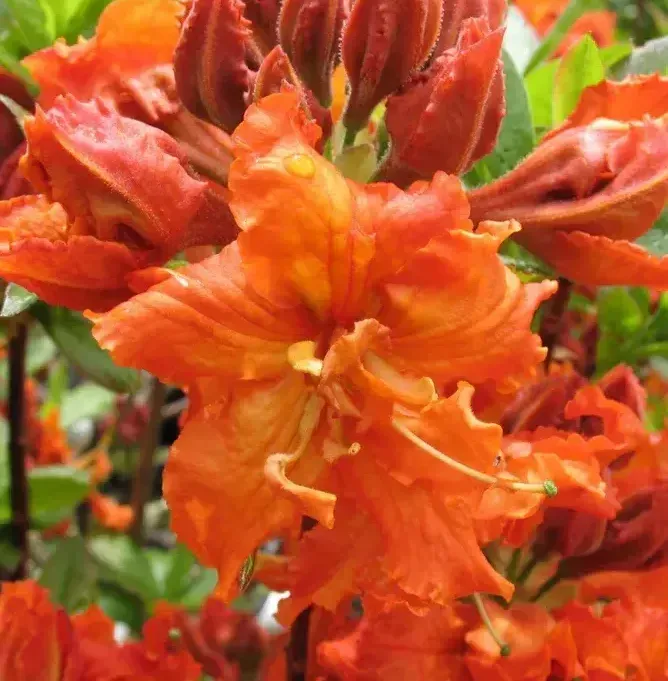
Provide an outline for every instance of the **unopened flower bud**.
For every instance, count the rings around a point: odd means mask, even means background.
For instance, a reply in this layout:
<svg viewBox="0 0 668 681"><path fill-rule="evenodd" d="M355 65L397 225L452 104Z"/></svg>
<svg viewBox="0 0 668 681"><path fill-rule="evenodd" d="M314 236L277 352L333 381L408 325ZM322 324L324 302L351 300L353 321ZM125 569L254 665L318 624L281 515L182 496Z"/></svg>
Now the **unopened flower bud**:
<svg viewBox="0 0 668 681"><path fill-rule="evenodd" d="M490 32L484 20L471 19L466 21L456 48L449 50L436 60L425 73L415 77L401 92L389 98L386 117L387 128L392 138L392 148L383 173L383 179L405 184L422 177L430 177L439 170L454 174L461 174L470 168L473 163L494 149L505 109L503 69L500 57L503 33L501 29Z"/></svg>
<svg viewBox="0 0 668 681"><path fill-rule="evenodd" d="M491 30L499 28L503 24L507 9L507 0L444 0L443 11L443 17L438 42L432 58L438 57L444 52L456 45L461 30L466 19L475 18L485 19Z"/></svg>
<svg viewBox="0 0 668 681"><path fill-rule="evenodd" d="M199 118L213 123L227 131L233 130L241 121L247 105L247 96L250 91L251 73L247 60L249 46L252 42L250 23L243 17L244 5L240 0L193 0L183 24L180 40L175 52L174 61L177 90L180 98L186 107Z"/></svg>
<svg viewBox="0 0 668 681"><path fill-rule="evenodd" d="M322 104L328 106L331 100L331 78L341 29L345 17L344 0L284 0L278 27L280 42L300 78Z"/></svg>
<svg viewBox="0 0 668 681"><path fill-rule="evenodd" d="M442 0L356 0L344 30L342 44L342 58L351 88L343 123L350 129L355 130L362 126L376 105L406 82L425 62L431 53L439 34L442 6Z"/></svg>

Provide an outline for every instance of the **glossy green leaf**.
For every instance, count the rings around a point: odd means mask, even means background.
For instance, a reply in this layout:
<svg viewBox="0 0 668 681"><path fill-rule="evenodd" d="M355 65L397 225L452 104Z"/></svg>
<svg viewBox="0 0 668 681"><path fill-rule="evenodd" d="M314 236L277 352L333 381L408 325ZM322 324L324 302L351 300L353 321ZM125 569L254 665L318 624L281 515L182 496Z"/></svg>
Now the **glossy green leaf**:
<svg viewBox="0 0 668 681"><path fill-rule="evenodd" d="M51 307L39 302L30 309L63 354L86 375L98 384L116 392L133 392L140 387L140 376L137 371L117 366L107 352L101 349L91 334L92 324L80 314L63 308Z"/></svg>
<svg viewBox="0 0 668 681"><path fill-rule="evenodd" d="M23 44L31 52L36 51L53 43L57 36L54 13L47 0L3 0L12 16Z"/></svg>
<svg viewBox="0 0 668 681"><path fill-rule="evenodd" d="M534 53L526 69L525 73L529 73L540 64L553 55L558 48L568 31L573 24L584 12L603 8L604 4L601 0L571 0L571 1L555 23L549 33Z"/></svg>
<svg viewBox="0 0 668 681"><path fill-rule="evenodd" d="M15 316L26 310L38 300L37 296L23 288L13 283L9 283L5 289L4 295L0 309L0 318L7 318Z"/></svg>
<svg viewBox="0 0 668 681"><path fill-rule="evenodd" d="M575 109L583 91L588 87L601 82L605 77L605 68L598 52L598 48L591 36L587 35L564 55L555 74L553 97L553 124L557 125L563 122Z"/></svg>
<svg viewBox="0 0 668 681"><path fill-rule="evenodd" d="M107 388L91 383L84 383L69 391L63 396L60 413L62 426L67 429L76 421L81 418L99 418L110 412L114 406L117 394Z"/></svg>
<svg viewBox="0 0 668 681"><path fill-rule="evenodd" d="M101 536L91 539L89 543L89 549L100 570L100 578L117 586L139 597L145 602L151 602L160 597L160 590L152 571L149 559L145 553L128 537L121 535L115 536Z"/></svg>
<svg viewBox="0 0 668 681"><path fill-rule="evenodd" d="M78 536L59 540L54 551L45 564L39 579L39 583L48 589L51 601L62 606L69 612L75 612L84 608L91 603L96 580L95 566L87 552L84 540Z"/></svg>
<svg viewBox="0 0 668 681"><path fill-rule="evenodd" d="M532 151L535 141L533 125L529 103L523 80L509 53L504 50L503 56L506 90L506 114L503 120L495 150L479 161L474 168L475 178L470 184L481 184L497 178L511 170L526 156Z"/></svg>
<svg viewBox="0 0 668 681"><path fill-rule="evenodd" d="M552 128L553 103L554 81L561 60L553 60L539 66L530 72L525 78L525 85L529 100L530 108L535 128L539 130L548 130Z"/></svg>

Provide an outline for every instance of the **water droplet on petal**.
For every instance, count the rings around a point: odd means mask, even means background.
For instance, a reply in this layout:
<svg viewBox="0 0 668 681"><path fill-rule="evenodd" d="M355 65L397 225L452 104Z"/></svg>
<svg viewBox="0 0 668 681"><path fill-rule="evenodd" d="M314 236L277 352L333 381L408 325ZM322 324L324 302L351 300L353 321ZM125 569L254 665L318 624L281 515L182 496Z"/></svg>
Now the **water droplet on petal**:
<svg viewBox="0 0 668 681"><path fill-rule="evenodd" d="M284 166L289 173L294 176L306 179L310 179L315 175L316 167L312 158L306 154L301 154L297 153L287 157L283 160Z"/></svg>

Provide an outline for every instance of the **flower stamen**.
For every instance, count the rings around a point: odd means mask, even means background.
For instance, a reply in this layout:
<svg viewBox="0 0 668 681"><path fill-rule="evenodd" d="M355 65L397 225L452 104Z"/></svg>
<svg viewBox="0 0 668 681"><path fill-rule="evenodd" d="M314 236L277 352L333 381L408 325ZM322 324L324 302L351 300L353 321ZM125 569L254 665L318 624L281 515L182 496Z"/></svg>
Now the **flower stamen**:
<svg viewBox="0 0 668 681"><path fill-rule="evenodd" d="M556 485L552 480L547 480L541 483L529 483L510 480L480 472L450 457L423 440L404 425L393 419L392 424L395 430L426 453L452 468L478 481L492 486L501 487L515 491L521 491L544 494L549 497L553 497L559 492Z"/></svg>
<svg viewBox="0 0 668 681"><path fill-rule="evenodd" d="M501 657L508 657L512 651L510 645L505 642L496 629L485 607L482 597L480 593L475 592L472 595L473 602L479 614L484 625L495 642L499 647Z"/></svg>

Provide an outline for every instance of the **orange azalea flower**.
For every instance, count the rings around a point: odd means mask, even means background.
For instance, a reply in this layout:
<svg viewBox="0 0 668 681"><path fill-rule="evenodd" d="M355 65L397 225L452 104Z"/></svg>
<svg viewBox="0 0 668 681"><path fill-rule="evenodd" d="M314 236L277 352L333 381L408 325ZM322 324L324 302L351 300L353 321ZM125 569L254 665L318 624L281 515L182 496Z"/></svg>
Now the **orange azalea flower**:
<svg viewBox="0 0 668 681"><path fill-rule="evenodd" d="M66 613L50 603L47 591L32 581L12 583L3 583L0 597L0 680L9 681L79 681L76 665L77 661L72 653L73 635Z"/></svg>
<svg viewBox="0 0 668 681"><path fill-rule="evenodd" d="M48 302L78 309L104 310L131 296L126 277L133 271L153 263L162 263L187 246L226 243L236 234L235 224L215 184L201 180L192 170L178 143L161 131L134 120L120 116L99 101L84 104L71 98L62 98L47 112L40 110L25 125L30 150L22 163L22 170L42 195L20 197L0 204L0 276L24 286ZM164 202L166 193L175 199Z"/></svg>
<svg viewBox="0 0 668 681"><path fill-rule="evenodd" d="M537 148L514 170L490 184L469 193L473 220L514 218L522 223L523 230L516 239L570 279L588 285L616 284L645 285L663 288L668 287L668 260L654 257L631 242L649 230L665 205L668 193L668 79L651 76L628 79L620 83L606 82L585 90L576 110L564 125L548 134Z"/></svg>
<svg viewBox="0 0 668 681"><path fill-rule="evenodd" d="M442 602L478 589L508 596L512 587L489 567L475 540L471 508L488 484L525 489L521 481L493 475L502 433L498 427L478 422L470 411L471 388L463 384L454 396L444 399L462 379L508 390L531 374L545 353L529 326L536 305L555 290L552 282L523 286L498 258L497 249L515 225L487 223L474 234L459 181L441 174L404 192L391 185L360 186L343 178L334 167L314 151L320 130L305 118L297 95L288 92L269 96L250 109L234 136L237 158L230 172L231 207L243 231L235 244L203 262L174 271L151 270L133 275L132 284L148 290L96 320L94 336L122 364L143 367L165 380L186 386L192 401L189 417L168 462L164 486L176 531L206 563L218 567L221 596L232 595L243 560L268 536L298 530L304 513L322 524L305 535L293 612L316 593L330 608L363 582L388 599L405 598L415 603ZM147 342L149 331L171 339L159 347ZM544 492L543 484L531 484L527 489Z"/></svg>
<svg viewBox="0 0 668 681"><path fill-rule="evenodd" d="M320 667L338 681L405 681L409 679L424 681L467 681L471 678L467 671L463 657L465 632L473 626L476 619L475 613L468 606L451 605L444 607L432 608L426 615L418 616L403 606L389 611L365 615L354 630L347 636L321 643L317 649L317 661Z"/></svg>

